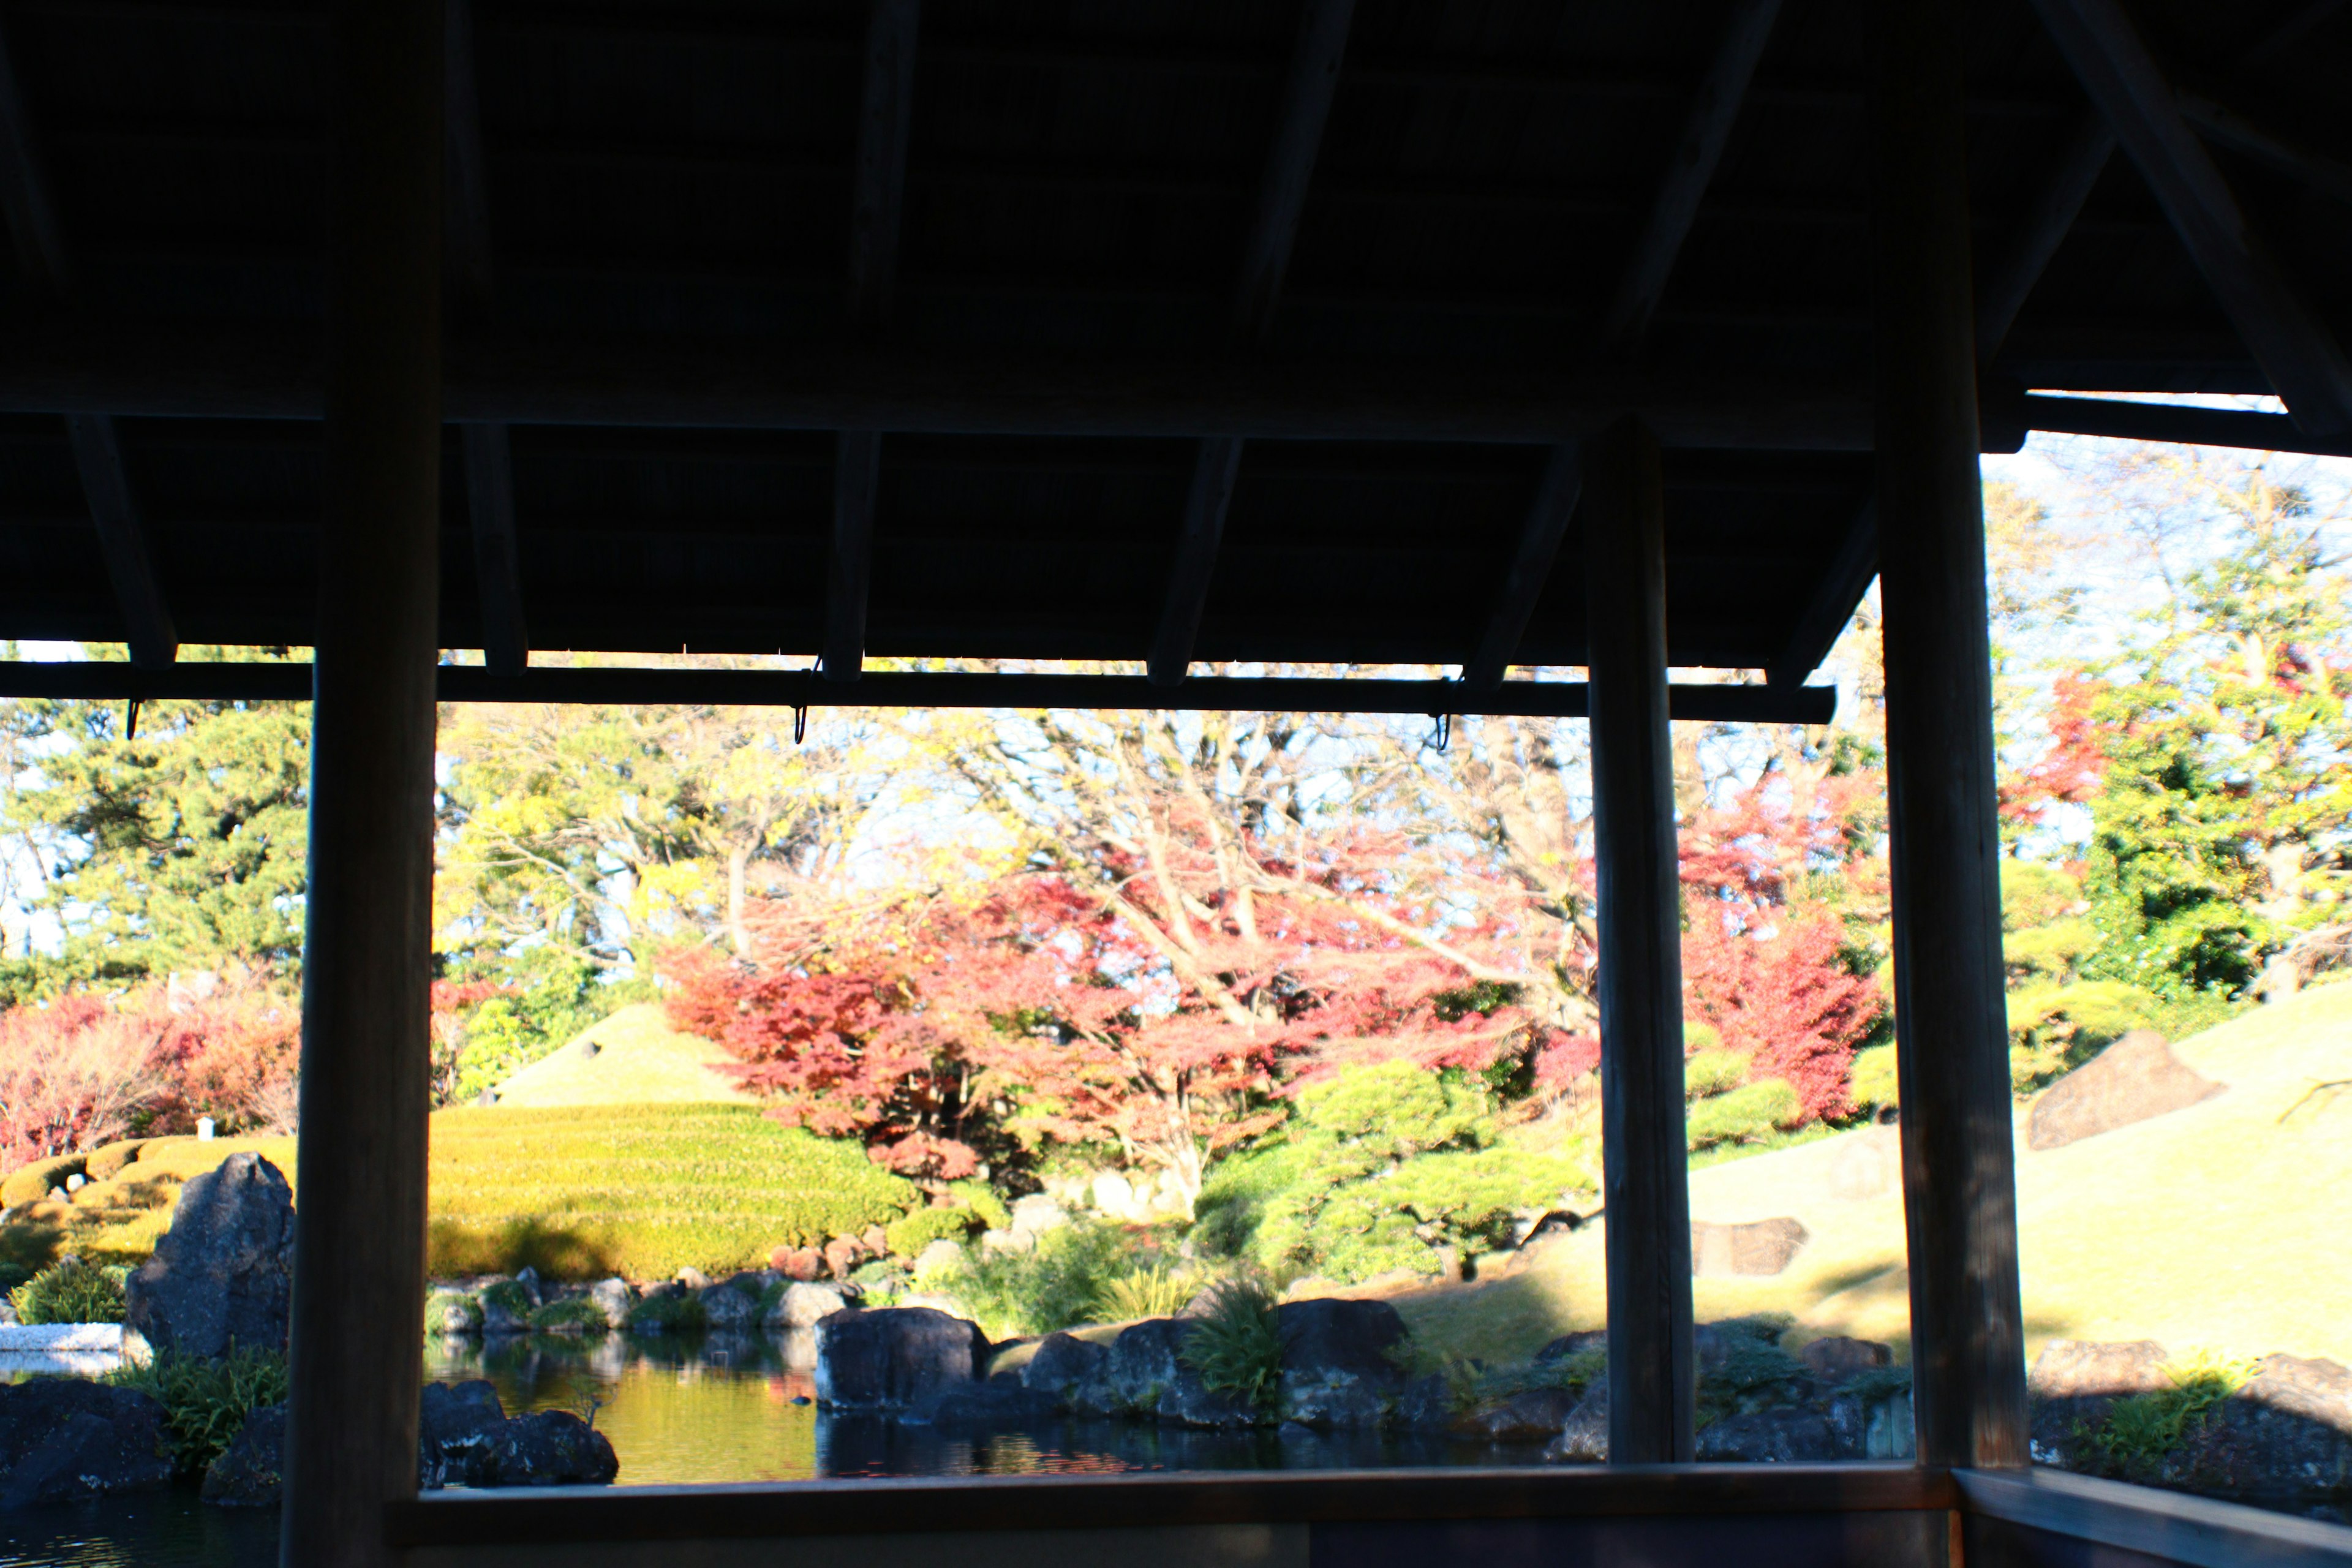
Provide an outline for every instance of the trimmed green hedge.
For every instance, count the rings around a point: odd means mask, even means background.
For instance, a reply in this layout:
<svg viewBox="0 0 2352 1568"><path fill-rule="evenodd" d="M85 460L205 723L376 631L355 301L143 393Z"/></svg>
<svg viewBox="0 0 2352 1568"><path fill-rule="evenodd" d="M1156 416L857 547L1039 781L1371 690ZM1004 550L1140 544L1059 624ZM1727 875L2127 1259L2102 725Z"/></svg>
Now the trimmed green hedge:
<svg viewBox="0 0 2352 1568"><path fill-rule="evenodd" d="M888 1251L893 1255L912 1260L932 1243L943 1239L961 1242L968 1238L980 1218L971 1209L959 1206L919 1208L886 1226Z"/></svg>
<svg viewBox="0 0 2352 1568"><path fill-rule="evenodd" d="M13 1207L43 1200L52 1189L61 1185L68 1175L85 1173L84 1154L67 1154L35 1162L13 1171L0 1185L0 1206Z"/></svg>

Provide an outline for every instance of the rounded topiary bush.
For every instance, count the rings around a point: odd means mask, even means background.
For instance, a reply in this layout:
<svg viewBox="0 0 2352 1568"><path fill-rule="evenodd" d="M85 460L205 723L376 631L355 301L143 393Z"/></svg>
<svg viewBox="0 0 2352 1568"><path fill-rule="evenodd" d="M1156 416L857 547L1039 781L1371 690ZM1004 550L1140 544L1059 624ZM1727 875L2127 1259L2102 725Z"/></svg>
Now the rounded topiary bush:
<svg viewBox="0 0 2352 1568"><path fill-rule="evenodd" d="M136 1161L146 1140L128 1139L102 1145L88 1153L84 1162L83 1173L93 1183L110 1179Z"/></svg>
<svg viewBox="0 0 2352 1568"><path fill-rule="evenodd" d="M98 1268L70 1255L11 1292L10 1299L20 1322L30 1325L123 1321L125 1314L124 1268Z"/></svg>

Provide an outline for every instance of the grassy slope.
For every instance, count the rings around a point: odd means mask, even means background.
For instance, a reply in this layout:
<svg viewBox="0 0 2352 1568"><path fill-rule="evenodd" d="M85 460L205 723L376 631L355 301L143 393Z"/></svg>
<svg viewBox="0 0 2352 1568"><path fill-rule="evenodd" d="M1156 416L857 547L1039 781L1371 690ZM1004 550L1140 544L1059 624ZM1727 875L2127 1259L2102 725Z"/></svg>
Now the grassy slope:
<svg viewBox="0 0 2352 1568"><path fill-rule="evenodd" d="M722 1103L645 1106L446 1110L433 1118L431 1158L432 1268L436 1275L513 1268L526 1262L563 1276L666 1277L686 1264L714 1271L761 1266L777 1244L803 1245L893 1218L919 1200L915 1188L870 1163L856 1144L827 1141L770 1122L752 1107ZM254 1149L295 1177L293 1140L176 1140L150 1145L114 1179L85 1187L73 1203L28 1205L0 1229L0 1259L37 1267L70 1249L98 1261L138 1263L154 1247L184 1181L240 1150Z"/></svg>
<svg viewBox="0 0 2352 1568"><path fill-rule="evenodd" d="M720 1047L707 1039L670 1029L660 1004L646 1002L618 1010L547 1057L519 1070L498 1088L500 1108L600 1105L635 1105L669 1102L752 1103L752 1097L717 1067L731 1059Z"/></svg>
<svg viewBox="0 0 2352 1568"><path fill-rule="evenodd" d="M2352 1078L2352 983L2321 987L2178 1043L2177 1054L2229 1091L2196 1106L2053 1151L2034 1152L2018 1143L2021 1262L2030 1350L2047 1338L2158 1339L2178 1352L2200 1347L2244 1355L2281 1351L2352 1361L2352 1089L2305 1100L2315 1084ZM1903 1343L1907 1338L1907 1292L1900 1195L1842 1201L1829 1194L1826 1175L1857 1140L1889 1136L1885 1131L1849 1134L1692 1173L1693 1217L1732 1222L1793 1215L1813 1237L1785 1274L1768 1279L1699 1279L1693 1283L1701 1321L1752 1310L1783 1310L1798 1316L1801 1339L1843 1331ZM1515 1356L1567 1329L1599 1327L1605 1314L1601 1227L1595 1226L1551 1247L1517 1279L1418 1293L1397 1303L1428 1336L1474 1355Z"/></svg>

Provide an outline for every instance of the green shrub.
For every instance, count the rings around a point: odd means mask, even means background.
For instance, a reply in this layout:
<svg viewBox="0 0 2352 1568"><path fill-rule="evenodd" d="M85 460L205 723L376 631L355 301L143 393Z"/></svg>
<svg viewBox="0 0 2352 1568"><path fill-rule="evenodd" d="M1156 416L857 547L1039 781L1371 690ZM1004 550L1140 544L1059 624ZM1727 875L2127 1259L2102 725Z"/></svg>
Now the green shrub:
<svg viewBox="0 0 2352 1568"><path fill-rule="evenodd" d="M911 1260L935 1241L943 1240L962 1241L970 1236L979 1216L971 1208L960 1207L921 1207L886 1226L887 1246L890 1253Z"/></svg>
<svg viewBox="0 0 2352 1568"><path fill-rule="evenodd" d="M1105 1282L1094 1309L1094 1317L1107 1322L1171 1316L1183 1308L1192 1299L1198 1287L1189 1273L1172 1272L1164 1265L1138 1269Z"/></svg>
<svg viewBox="0 0 2352 1568"><path fill-rule="evenodd" d="M428 1295L425 1310L428 1333L457 1332L477 1332L482 1328L483 1315L480 1302L469 1294L457 1291L435 1291ZM463 1328L443 1328L453 1308L461 1315Z"/></svg>
<svg viewBox="0 0 2352 1568"><path fill-rule="evenodd" d="M2026 1095L2081 1066L2130 1030L2151 1025L2165 1005L2152 992L2113 980L2095 980L2063 985L2033 985L2011 994L2007 1005L2013 1092Z"/></svg>
<svg viewBox="0 0 2352 1568"><path fill-rule="evenodd" d="M150 1394L163 1406L175 1468L182 1475L200 1475L233 1441L253 1409L283 1403L289 1394L285 1356L273 1351L239 1349L222 1358L181 1357L166 1351L146 1367L127 1367L110 1375L110 1382Z"/></svg>
<svg viewBox="0 0 2352 1568"><path fill-rule="evenodd" d="M126 1308L124 1287L128 1270L119 1267L98 1267L69 1255L52 1267L37 1274L9 1294L20 1322L29 1325L123 1321Z"/></svg>
<svg viewBox="0 0 2352 1568"><path fill-rule="evenodd" d="M947 1189L951 1195L972 1210L988 1228L1007 1229L1012 1226L1011 1211L1001 1195L985 1181L971 1179L951 1183Z"/></svg>
<svg viewBox="0 0 2352 1568"><path fill-rule="evenodd" d="M1841 1385L1841 1392L1853 1396L1866 1405L1877 1404L1898 1394L1906 1395L1912 1394L1914 1384L1912 1370L1908 1365L1891 1365L1868 1369L1852 1377Z"/></svg>
<svg viewBox="0 0 2352 1568"><path fill-rule="evenodd" d="M534 1331L570 1335L601 1335L608 1331L609 1323L602 1306L584 1297L570 1297L547 1302L530 1314L530 1325Z"/></svg>
<svg viewBox="0 0 2352 1568"><path fill-rule="evenodd" d="M690 1332L701 1331L707 1326L707 1316L702 1302L697 1295L688 1294L650 1297L636 1303L629 1312L627 1327L630 1332Z"/></svg>
<svg viewBox="0 0 2352 1568"><path fill-rule="evenodd" d="M2202 1425L2210 1411L2238 1392L2253 1374L2252 1362L2203 1357L2165 1368L2174 1387L2117 1400L2105 1420L2093 1426L2077 1426L2075 1436L2084 1442L2095 1473L2126 1480L2151 1481L2158 1478L2167 1458Z"/></svg>
<svg viewBox="0 0 2352 1568"><path fill-rule="evenodd" d="M1739 1087L1747 1081L1750 1058L1736 1051L1716 1048L1698 1051L1685 1061L1685 1079L1686 1098L1693 1100L1721 1094Z"/></svg>
<svg viewBox="0 0 2352 1568"><path fill-rule="evenodd" d="M1803 1110L1794 1089L1783 1080L1768 1078L1694 1103L1686 1110L1686 1141L1692 1150L1759 1137L1800 1120Z"/></svg>
<svg viewBox="0 0 2352 1568"><path fill-rule="evenodd" d="M1261 1409L1271 1407L1279 1388L1282 1346L1277 1304L1267 1286L1254 1279L1240 1278L1222 1281L1214 1288L1207 1314L1197 1321L1184 1341L1179 1355L1210 1390L1234 1394Z"/></svg>
<svg viewBox="0 0 2352 1568"><path fill-rule="evenodd" d="M1278 1142L1258 1149L1227 1155L1210 1167L1196 1204L1192 1239L1200 1252L1210 1257L1240 1258L1251 1255L1268 1203L1295 1184L1299 1164L1299 1150L1288 1142Z"/></svg>
<svg viewBox="0 0 2352 1568"><path fill-rule="evenodd" d="M1793 1384L1803 1373L1802 1363L1774 1342L1778 1330L1746 1335L1735 1333L1717 1364L1700 1366L1697 1383L1697 1423L1703 1426L1729 1415L1769 1407L1787 1402Z"/></svg>
<svg viewBox="0 0 2352 1568"><path fill-rule="evenodd" d="M34 1162L14 1171L0 1184L0 1206L13 1207L43 1200L52 1189L60 1186L69 1175L84 1173L84 1155L66 1154Z"/></svg>
<svg viewBox="0 0 2352 1568"><path fill-rule="evenodd" d="M1719 1032L1711 1025L1701 1020L1686 1018L1684 1022L1684 1047L1686 1056L1695 1056L1719 1049L1721 1043Z"/></svg>
<svg viewBox="0 0 2352 1568"><path fill-rule="evenodd" d="M480 1291L479 1300L485 1308L499 1308L516 1321L528 1320L536 1309L529 1292L518 1280L503 1279L491 1284Z"/></svg>
<svg viewBox="0 0 2352 1568"><path fill-rule="evenodd" d="M1540 1153L1499 1145L1496 1113L1483 1086L1453 1074L1430 1072L1408 1061L1349 1068L1301 1092L1289 1135L1296 1162L1292 1184L1265 1202L1254 1243L1260 1262L1278 1274L1305 1271L1351 1282L1394 1271L1437 1273L1440 1247L1493 1249L1507 1245L1519 1210L1552 1205L1567 1188L1589 1186L1590 1173L1568 1155Z"/></svg>
<svg viewBox="0 0 2352 1568"><path fill-rule="evenodd" d="M1081 1221L1045 1233L1030 1253L971 1251L959 1269L940 1281L993 1339L1045 1334L1094 1321L1109 1283L1159 1260L1158 1246L1147 1234L1115 1226Z"/></svg>
<svg viewBox="0 0 2352 1568"><path fill-rule="evenodd" d="M1891 1044L1872 1047L1855 1053L1851 1070L1851 1097L1858 1106L1889 1109L1899 1105L1896 1047Z"/></svg>
<svg viewBox="0 0 2352 1568"><path fill-rule="evenodd" d="M84 1162L83 1173L92 1183L110 1179L136 1160L146 1139L128 1139L102 1145L88 1153Z"/></svg>

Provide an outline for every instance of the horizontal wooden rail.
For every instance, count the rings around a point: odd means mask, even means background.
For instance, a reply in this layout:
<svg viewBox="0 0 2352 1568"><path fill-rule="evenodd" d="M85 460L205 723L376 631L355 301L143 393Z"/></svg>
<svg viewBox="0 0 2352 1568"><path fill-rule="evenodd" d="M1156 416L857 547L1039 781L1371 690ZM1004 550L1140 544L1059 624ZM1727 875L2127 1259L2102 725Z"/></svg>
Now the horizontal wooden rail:
<svg viewBox="0 0 2352 1568"><path fill-rule="evenodd" d="M2042 1468L2021 1472L1961 1469L1950 1473L1968 1513L2042 1532L2084 1541L2150 1560L2206 1568L2352 1568L2352 1527L2282 1514L2238 1504ZM2011 1561L1997 1549L1990 1561Z"/></svg>
<svg viewBox="0 0 2352 1568"><path fill-rule="evenodd" d="M614 705L690 704L805 708L843 707L1301 711L1580 718L1587 713L1587 688L1582 682L1512 680L1481 690L1455 681L1369 679L1202 678L1163 688L1141 677L984 672L870 672L856 684L834 683L804 670L672 669L621 667L548 668L501 677L477 666L443 666L438 672L438 698L449 702L533 702ZM151 670L121 663L0 661L0 697L110 700L307 700L311 693L311 668L300 663L184 663ZM1693 721L1824 724L1834 715L1835 688L1693 685L1670 688L1670 716Z"/></svg>
<svg viewBox="0 0 2352 1568"><path fill-rule="evenodd" d="M403 1547L777 1537L1291 1523L1945 1510L1958 1506L1958 1494L1947 1473L1906 1466L1712 1465L1704 1466L1454 1468L1292 1473L1172 1473L812 1481L799 1483L454 1493L390 1505L386 1528L392 1543Z"/></svg>

